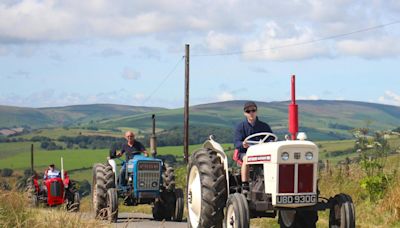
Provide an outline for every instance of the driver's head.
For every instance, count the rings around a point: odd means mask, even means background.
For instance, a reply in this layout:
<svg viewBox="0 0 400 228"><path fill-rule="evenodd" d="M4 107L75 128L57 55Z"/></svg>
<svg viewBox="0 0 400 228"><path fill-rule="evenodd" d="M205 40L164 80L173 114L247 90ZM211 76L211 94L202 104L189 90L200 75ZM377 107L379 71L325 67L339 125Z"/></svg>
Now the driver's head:
<svg viewBox="0 0 400 228"><path fill-rule="evenodd" d="M135 138L135 136L133 132L132 131L128 131L125 133L125 137L128 142L133 143Z"/></svg>
<svg viewBox="0 0 400 228"><path fill-rule="evenodd" d="M52 172L55 168L55 165L54 164L50 164L49 167L49 168Z"/></svg>
<svg viewBox="0 0 400 228"><path fill-rule="evenodd" d="M257 115L257 104L256 106L255 102L249 101L244 104L244 114L249 121L254 121L256 119Z"/></svg>

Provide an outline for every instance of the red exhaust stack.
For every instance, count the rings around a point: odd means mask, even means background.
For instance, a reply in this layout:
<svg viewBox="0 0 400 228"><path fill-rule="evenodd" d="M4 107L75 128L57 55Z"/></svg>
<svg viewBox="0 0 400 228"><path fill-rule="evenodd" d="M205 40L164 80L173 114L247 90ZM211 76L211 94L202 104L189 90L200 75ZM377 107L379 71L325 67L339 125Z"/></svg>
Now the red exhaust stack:
<svg viewBox="0 0 400 228"><path fill-rule="evenodd" d="M298 105L296 104L295 91L295 75L292 75L291 82L291 102L289 105L289 117L288 122L289 120L289 131L291 135L291 139L294 140L296 139L296 136L298 132Z"/></svg>

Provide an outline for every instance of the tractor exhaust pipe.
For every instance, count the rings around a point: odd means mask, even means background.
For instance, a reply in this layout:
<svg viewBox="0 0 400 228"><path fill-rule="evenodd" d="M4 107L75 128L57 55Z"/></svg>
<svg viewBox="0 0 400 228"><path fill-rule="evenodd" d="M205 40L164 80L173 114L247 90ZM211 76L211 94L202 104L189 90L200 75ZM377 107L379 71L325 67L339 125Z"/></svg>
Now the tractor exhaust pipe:
<svg viewBox="0 0 400 228"><path fill-rule="evenodd" d="M289 105L289 119L288 117L289 125L289 133L291 134L291 138L292 140L296 140L296 136L298 132L298 105L296 104L295 91L295 75L292 75L291 80L291 102Z"/></svg>
<svg viewBox="0 0 400 228"><path fill-rule="evenodd" d="M64 170L63 163L64 165L63 161L63 157L61 157L61 178L64 182Z"/></svg>
<svg viewBox="0 0 400 228"><path fill-rule="evenodd" d="M152 117L152 134L150 140L150 147L151 153L154 158L157 156L157 143L155 131L155 114L153 114Z"/></svg>

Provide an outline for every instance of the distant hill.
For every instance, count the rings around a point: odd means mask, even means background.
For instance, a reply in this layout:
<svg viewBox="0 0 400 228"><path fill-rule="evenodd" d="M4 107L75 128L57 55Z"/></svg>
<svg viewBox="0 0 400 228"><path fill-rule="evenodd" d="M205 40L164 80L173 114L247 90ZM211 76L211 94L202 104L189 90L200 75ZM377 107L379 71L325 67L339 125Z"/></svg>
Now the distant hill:
<svg viewBox="0 0 400 228"><path fill-rule="evenodd" d="M122 105L106 104L92 104L88 105L77 105L61 107L41 108L30 108L7 106L0 106L0 128L8 128L13 127L28 126L32 128L40 128L61 126L70 125L85 124L90 122L130 115L137 115L143 113L164 110L163 108L151 107L142 107Z"/></svg>
<svg viewBox="0 0 400 228"><path fill-rule="evenodd" d="M157 129L170 129L174 127L183 125L183 108L172 109L104 104L95 104L48 108L23 108L7 106L0 106L0 127L8 127L28 125L34 128L38 128L80 124L84 126L89 125L107 129L125 127L148 130L151 126L150 115L155 112L157 119ZM372 103L349 101L332 101L326 100L308 101L299 101L300 130L307 132L311 139L342 139L351 137L349 130L358 127L365 127L368 123L370 128L377 130L393 129L400 126L400 107ZM231 131L237 123L244 118L242 108L244 101L229 101L191 106L190 122L191 126L207 126L220 127ZM260 119L270 124L274 132L282 135L287 133L287 109L288 101L282 102L258 102Z"/></svg>
<svg viewBox="0 0 400 228"><path fill-rule="evenodd" d="M369 127L376 130L393 129L400 125L400 107L363 102L345 101L336 101L321 100L317 101L298 101L299 107L300 130L307 132L310 138L317 139L342 139L351 137L349 130L359 127L366 127L368 121L370 123ZM190 124L202 126L216 126L231 129L240 121L244 118L242 109L244 101L228 101L194 106L190 108ZM287 109L289 102L258 102L260 119L270 124L274 132L282 135L287 133L288 118ZM144 129L150 128L149 114L139 114L106 120L98 122L98 126L111 128L122 127L132 127ZM183 109L173 109L171 110L162 110L157 113L157 127L165 129L169 129L173 126L182 126L183 122Z"/></svg>

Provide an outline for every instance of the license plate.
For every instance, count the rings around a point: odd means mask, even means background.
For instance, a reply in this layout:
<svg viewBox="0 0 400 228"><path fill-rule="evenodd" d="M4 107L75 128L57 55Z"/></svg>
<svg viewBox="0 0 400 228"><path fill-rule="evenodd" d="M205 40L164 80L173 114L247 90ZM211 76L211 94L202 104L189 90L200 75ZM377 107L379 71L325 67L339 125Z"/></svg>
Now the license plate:
<svg viewBox="0 0 400 228"><path fill-rule="evenodd" d="M276 204L305 204L316 203L317 201L317 196L314 194L308 194L306 195L278 195L276 199Z"/></svg>

